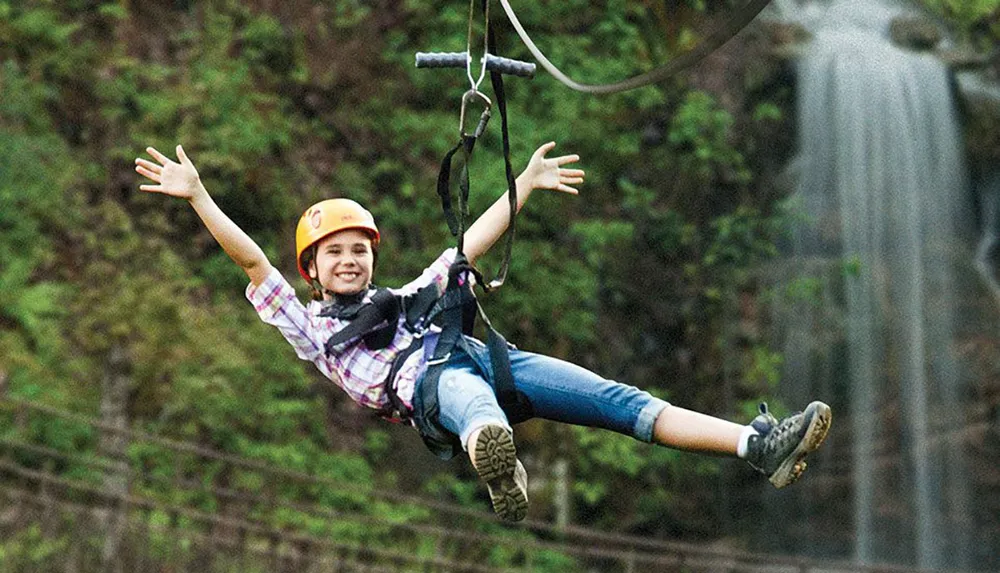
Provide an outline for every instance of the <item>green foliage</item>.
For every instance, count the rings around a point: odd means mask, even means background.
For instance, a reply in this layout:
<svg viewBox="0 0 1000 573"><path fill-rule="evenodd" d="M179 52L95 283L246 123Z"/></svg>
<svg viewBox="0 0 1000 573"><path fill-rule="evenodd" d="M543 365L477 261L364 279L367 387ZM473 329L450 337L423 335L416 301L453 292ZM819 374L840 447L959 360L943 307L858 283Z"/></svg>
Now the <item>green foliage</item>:
<svg viewBox="0 0 1000 573"><path fill-rule="evenodd" d="M65 190L70 178L62 167L68 149L56 135L46 131L46 123L35 118L46 98L46 91L33 86L14 64L6 63L0 67L1 81L12 87L17 96L0 98L0 234L0 365L7 364L12 371L12 384L30 380L35 381L48 374L46 365L62 364L66 351L62 336L66 310L62 302L70 289L70 285L57 282L52 271L54 236L59 236L74 221L73 202L67 200Z"/></svg>
<svg viewBox="0 0 1000 573"><path fill-rule="evenodd" d="M475 507L480 503L478 496L481 486L477 482L460 479L452 473L437 473L424 482L425 491L437 498L443 497L464 506Z"/></svg>
<svg viewBox="0 0 1000 573"><path fill-rule="evenodd" d="M844 277L849 278L857 278L863 271L864 267L860 256L856 255L853 255L842 261L841 271Z"/></svg>
<svg viewBox="0 0 1000 573"><path fill-rule="evenodd" d="M817 277L809 276L801 276L793 279L785 286L784 293L786 298L791 302L801 301L813 304L819 304L824 286L823 280Z"/></svg>
<svg viewBox="0 0 1000 573"><path fill-rule="evenodd" d="M732 212L719 216L710 223L711 235L703 260L704 268L733 274L737 286L746 278L746 270L765 260L779 254L775 245L775 240L783 235L789 222L780 211L773 216L765 216L757 208L742 206Z"/></svg>
<svg viewBox="0 0 1000 573"><path fill-rule="evenodd" d="M782 355L763 346L756 346L752 348L748 361L749 365L745 368L745 377L748 383L767 388L771 393L776 389L781 377L780 370L784 360Z"/></svg>
<svg viewBox="0 0 1000 573"><path fill-rule="evenodd" d="M997 42L1000 38L1000 0L921 0L921 3L934 13L954 23L964 40L977 42L984 51L988 51L995 47Z"/></svg>
<svg viewBox="0 0 1000 573"><path fill-rule="evenodd" d="M710 94L700 91L689 91L673 118L668 137L670 142L682 159L681 164L683 168L688 169L702 178L711 178L720 168L733 171L737 180L743 182L749 181L751 174L746 168L742 154L729 143L729 130L733 122L733 116L725 110L718 107L714 99Z"/></svg>
<svg viewBox="0 0 1000 573"><path fill-rule="evenodd" d="M57 562L57 558L67 550L68 540L65 536L55 539L43 534L38 524L33 524L28 528L17 532L12 536L0 543L0 565L7 571L38 570L53 568Z"/></svg>
<svg viewBox="0 0 1000 573"><path fill-rule="evenodd" d="M377 282L396 287L412 279L450 243L433 188L439 159L455 143L458 101L468 82L459 70L414 70L412 52L465 49L465 6L446 1L390 3L376 11L367 1L290 2L272 8L226 0L192 3L0 2L0 366L14 395L95 413L111 348L124 348L129 366L128 416L135 427L359 487L318 488L173 454L147 444L130 446L128 460L150 478L137 491L166 502L223 512L209 485L268 492L282 500L352 510L392 522L429 521L428 509L371 501L367 491L395 487L400 443L365 413L340 407L345 397L319 398L328 382L294 355L280 335L259 321L243 297L246 277L219 249L186 203L140 192L131 161L149 144L170 154L182 142L218 203L298 288L292 245L295 221L309 203L335 195L357 198L373 210L385 237ZM543 72L534 80L506 80L515 171L543 141L558 140L555 153L579 153L588 179L579 197L539 192L521 214L508 287L482 298L494 323L518 346L562 357L698 409L729 416L740 404L719 404L717 393L726 357L716 341L733 315L740 289L752 289L752 265L771 256L785 220L759 189L748 141L736 125L777 122L784 116L777 104L750 102L746 111L721 107L719 94L689 87L684 77L625 94L597 98L568 91ZM612 2L599 7L573 0L519 6L522 21L550 43L549 56L574 76L593 82L613 81L651 68L693 44L705 13L724 14L733 2L693 0L665 10L659 3ZM714 503L711 483L719 466L608 433L573 430L562 437L573 451L574 502L588 507L586 521L615 529L664 533L663 510L688 524L684 500L703 510ZM472 165L474 215L486 208L506 188L495 116ZM367 528L290 509L276 516L254 507L250 513L277 524L371 544L389 537L386 528ZM429 476L420 490L470 507L483 508L482 486L462 475ZM28 436L59 450L94 453L96 437L71 424L34 425ZM500 550L487 559L500 567L516 559L537 570L576 570L572 561L556 553ZM754 385L772 381L781 356L762 349L737 365ZM503 26L501 53L527 59L529 55ZM544 437L523 446L530 453L555 447L556 438ZM206 487L199 491L177 489L171 481L177 474ZM195 545L164 538L154 553ZM439 546L420 538L413 546L436 556ZM72 463L59 472L94 480ZM482 269L496 269L496 251L482 262Z"/></svg>
<svg viewBox="0 0 1000 573"><path fill-rule="evenodd" d="M771 102L764 102L757 105L753 113L753 120L758 122L765 121L776 121L783 118L784 114L780 107L776 104Z"/></svg>

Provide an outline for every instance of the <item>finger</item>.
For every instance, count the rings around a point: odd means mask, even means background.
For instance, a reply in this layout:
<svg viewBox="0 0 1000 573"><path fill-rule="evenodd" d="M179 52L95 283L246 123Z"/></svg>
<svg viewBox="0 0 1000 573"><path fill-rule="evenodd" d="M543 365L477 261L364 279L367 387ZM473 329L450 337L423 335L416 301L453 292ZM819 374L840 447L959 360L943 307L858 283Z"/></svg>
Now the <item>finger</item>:
<svg viewBox="0 0 1000 573"><path fill-rule="evenodd" d="M585 176L585 171L578 169L560 169L559 173L561 177L562 176L573 177L581 177L581 178Z"/></svg>
<svg viewBox="0 0 1000 573"><path fill-rule="evenodd" d="M569 163L577 162L580 160L580 156L576 154L561 156L553 159L557 165L563 165Z"/></svg>
<svg viewBox="0 0 1000 573"><path fill-rule="evenodd" d="M153 147L147 147L146 150L151 156L162 164L165 165L171 161L170 159L165 156Z"/></svg>
<svg viewBox="0 0 1000 573"><path fill-rule="evenodd" d="M556 144L553 140L544 144L537 149L534 155L537 156L543 156L554 148Z"/></svg>
<svg viewBox="0 0 1000 573"><path fill-rule="evenodd" d="M134 168L139 174L145 177L160 184L161 180L160 174L155 173L143 166L138 165Z"/></svg>
<svg viewBox="0 0 1000 573"><path fill-rule="evenodd" d="M564 177L560 179L560 183L571 184L582 184L585 180L581 177Z"/></svg>
<svg viewBox="0 0 1000 573"><path fill-rule="evenodd" d="M561 192L574 195L578 195L579 191L574 188L568 186L564 184L560 184L556 189Z"/></svg>
<svg viewBox="0 0 1000 573"><path fill-rule="evenodd" d="M147 185L140 185L139 189L143 191L152 192L162 192L163 190L162 185L151 185L145 184Z"/></svg>
<svg viewBox="0 0 1000 573"><path fill-rule="evenodd" d="M151 172L159 174L163 171L161 166L147 160L140 158L136 158L135 162L137 166L140 166Z"/></svg>
<svg viewBox="0 0 1000 573"><path fill-rule="evenodd" d="M192 163L179 143L176 147L176 153L178 158L182 164L189 165Z"/></svg>

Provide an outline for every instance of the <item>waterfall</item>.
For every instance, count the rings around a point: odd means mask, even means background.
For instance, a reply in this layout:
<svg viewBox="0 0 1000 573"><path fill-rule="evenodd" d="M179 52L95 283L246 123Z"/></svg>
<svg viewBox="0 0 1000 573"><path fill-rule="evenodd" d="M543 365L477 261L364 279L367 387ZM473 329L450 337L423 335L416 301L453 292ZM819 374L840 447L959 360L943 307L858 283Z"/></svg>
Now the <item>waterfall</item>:
<svg viewBox="0 0 1000 573"><path fill-rule="evenodd" d="M834 430L850 434L843 442L851 453L837 452L852 474L856 558L863 563L902 562L925 568L962 567L969 561L969 529L963 520L971 506L960 438L954 435L964 422L960 400L961 378L954 351L959 284L956 261L972 258L959 235L975 224L965 207L969 186L947 68L931 56L904 51L888 41L889 24L901 7L877 0L830 1L822 17L802 21L813 33L813 42L799 65L798 91L800 147L797 199L810 221L796 232L794 251L809 273L822 273L828 284L808 315L798 307L786 319L786 381L800 386L812 380L814 389L842 393L845 425ZM780 4L786 14L802 5L786 0Z"/></svg>
<svg viewBox="0 0 1000 573"><path fill-rule="evenodd" d="M980 224L982 231L976 254L976 265L981 275L998 301L1000 301L1000 277L996 271L1000 266L1000 169L995 168L991 172L983 176L979 185L980 189L979 198L981 209Z"/></svg>

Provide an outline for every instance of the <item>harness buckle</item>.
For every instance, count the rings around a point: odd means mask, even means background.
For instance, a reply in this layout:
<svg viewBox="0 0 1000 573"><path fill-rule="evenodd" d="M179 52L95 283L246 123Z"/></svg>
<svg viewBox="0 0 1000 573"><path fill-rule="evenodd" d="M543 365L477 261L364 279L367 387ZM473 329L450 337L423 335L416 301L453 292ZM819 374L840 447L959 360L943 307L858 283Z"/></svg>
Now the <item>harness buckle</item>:
<svg viewBox="0 0 1000 573"><path fill-rule="evenodd" d="M478 138L485 129L491 114L492 101L486 95L475 88L465 91L461 101L459 130L462 138L471 137ZM478 97L484 105L484 110L481 115L479 122L473 134L468 134L466 130L467 124L467 106L470 100Z"/></svg>

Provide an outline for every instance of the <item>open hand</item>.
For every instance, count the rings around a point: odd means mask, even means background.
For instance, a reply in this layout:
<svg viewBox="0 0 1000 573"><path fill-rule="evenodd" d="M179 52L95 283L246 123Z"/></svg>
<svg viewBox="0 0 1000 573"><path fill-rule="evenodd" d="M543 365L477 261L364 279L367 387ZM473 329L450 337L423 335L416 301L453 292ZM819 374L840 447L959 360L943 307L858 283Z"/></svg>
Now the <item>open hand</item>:
<svg viewBox="0 0 1000 573"><path fill-rule="evenodd" d="M569 186L583 183L585 171L578 169L565 169L560 166L579 161L579 156L575 154L551 158L546 158L545 154L555 148L556 142L549 142L544 144L535 151L522 175L527 178L527 182L532 189L540 188L549 189L572 194L579 194L578 190Z"/></svg>
<svg viewBox="0 0 1000 573"><path fill-rule="evenodd" d="M203 190L197 170L180 145L176 145L176 152L180 163L171 160L151 146L145 149L159 164L140 158L135 159L135 170L141 175L159 184L157 185L141 185L140 189L144 191L161 193L190 200L201 190Z"/></svg>

